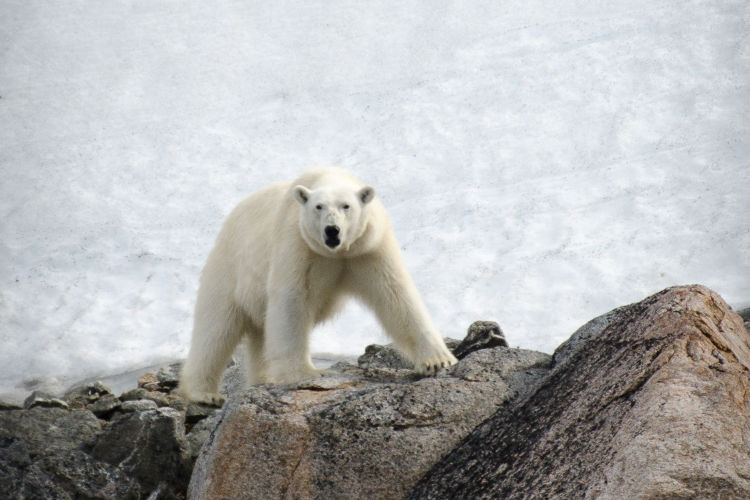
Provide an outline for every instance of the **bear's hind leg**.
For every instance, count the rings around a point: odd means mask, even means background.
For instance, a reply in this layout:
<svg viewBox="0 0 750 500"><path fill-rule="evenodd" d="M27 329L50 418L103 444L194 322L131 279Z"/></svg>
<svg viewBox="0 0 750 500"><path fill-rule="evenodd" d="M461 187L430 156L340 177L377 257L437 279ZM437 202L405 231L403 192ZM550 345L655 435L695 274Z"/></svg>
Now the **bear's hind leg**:
<svg viewBox="0 0 750 500"><path fill-rule="evenodd" d="M219 392L219 388L224 371L234 349L241 339L242 323L242 313L232 306L205 311L200 303L196 309L194 329L189 354L182 370L179 387L179 391L183 396L192 401L221 407L225 399Z"/></svg>

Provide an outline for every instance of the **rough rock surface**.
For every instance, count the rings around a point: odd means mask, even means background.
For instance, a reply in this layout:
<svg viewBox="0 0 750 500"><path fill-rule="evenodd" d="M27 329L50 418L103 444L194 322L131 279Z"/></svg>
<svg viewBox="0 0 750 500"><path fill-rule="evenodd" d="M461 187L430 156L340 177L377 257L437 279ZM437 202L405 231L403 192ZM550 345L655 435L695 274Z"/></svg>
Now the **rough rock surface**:
<svg viewBox="0 0 750 500"><path fill-rule="evenodd" d="M174 386L170 375L175 367L170 367L146 378L156 380L151 391L141 388L126 392L117 399L107 387L98 382L77 387L58 399L38 392L30 395L23 408L12 405L0 405L0 497L12 499L85 498L120 499L159 499L184 498L192 467L201 445L208 435L203 419L215 425L218 409L193 407L186 427L187 403L174 395L163 392Z"/></svg>
<svg viewBox="0 0 750 500"><path fill-rule="evenodd" d="M190 484L188 498L402 498L438 458L452 449L460 439L504 402L528 390L550 368L551 356L537 352L499 347L470 353L458 365L434 378L420 378L395 358L392 366L382 366L391 355L375 356L358 367L344 363L335 364L330 375L292 386L258 385L229 399L219 418L221 423L201 451Z"/></svg>
<svg viewBox="0 0 750 500"><path fill-rule="evenodd" d="M668 289L631 306L618 309L557 350L555 367L530 394L505 406L478 427L424 476L411 493L413 499L474 498L538 499L563 498L750 498L750 337L739 315L733 313L717 294L700 285Z"/></svg>

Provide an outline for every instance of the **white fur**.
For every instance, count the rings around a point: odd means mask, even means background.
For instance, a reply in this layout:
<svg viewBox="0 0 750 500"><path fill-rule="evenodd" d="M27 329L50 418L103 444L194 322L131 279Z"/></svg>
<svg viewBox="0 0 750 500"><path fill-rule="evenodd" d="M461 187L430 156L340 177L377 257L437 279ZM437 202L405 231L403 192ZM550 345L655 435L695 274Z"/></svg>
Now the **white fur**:
<svg viewBox="0 0 750 500"><path fill-rule="evenodd" d="M189 355L181 375L180 390L190 400L219 404L223 399L218 390L224 368L238 342L245 340L249 384L262 382L289 383L318 375L310 359L309 336L314 326L338 312L347 296L354 296L370 306L398 348L413 362L420 373L431 374L456 362L435 327L406 269L385 208L375 196L375 191L341 169L327 168L308 171L295 181L273 184L252 195L239 204L227 218L202 273L195 311L194 329ZM337 226L340 243L333 248L326 244L326 226Z"/></svg>

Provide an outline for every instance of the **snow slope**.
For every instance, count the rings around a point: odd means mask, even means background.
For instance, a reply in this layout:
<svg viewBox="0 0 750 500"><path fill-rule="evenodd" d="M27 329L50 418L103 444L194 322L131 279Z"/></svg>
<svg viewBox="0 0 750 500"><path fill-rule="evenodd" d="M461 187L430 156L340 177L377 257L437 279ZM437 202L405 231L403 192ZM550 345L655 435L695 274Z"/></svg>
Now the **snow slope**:
<svg viewBox="0 0 750 500"><path fill-rule="evenodd" d="M409 267L443 334L459 338L473 319L498 320L512 345L550 352L587 319L670 285L698 282L715 289L733 306L750 305L750 201L750 4L744 0L591 2L487 1L356 2L223 0L199 2L5 0L0 5L0 398L18 399L34 388L59 389L80 378L119 373L186 355L199 272L224 217L243 197L270 182L292 178L310 166L332 164L350 169L375 187L389 209ZM367 343L387 341L369 312L352 305L335 321L315 331L312 350L348 354L361 352Z"/></svg>

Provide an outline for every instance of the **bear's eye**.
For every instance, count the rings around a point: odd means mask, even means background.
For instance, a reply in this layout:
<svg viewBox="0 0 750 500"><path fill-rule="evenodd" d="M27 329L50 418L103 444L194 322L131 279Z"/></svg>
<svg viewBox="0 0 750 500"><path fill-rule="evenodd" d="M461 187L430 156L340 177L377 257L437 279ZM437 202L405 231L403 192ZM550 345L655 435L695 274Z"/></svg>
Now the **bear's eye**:
<svg viewBox="0 0 750 500"><path fill-rule="evenodd" d="M348 210L350 207L350 205L346 204L345 204L341 207L345 210Z"/></svg>
<svg viewBox="0 0 750 500"><path fill-rule="evenodd" d="M318 210L322 210L322 208L323 208L321 204L317 204L315 208Z"/></svg>

